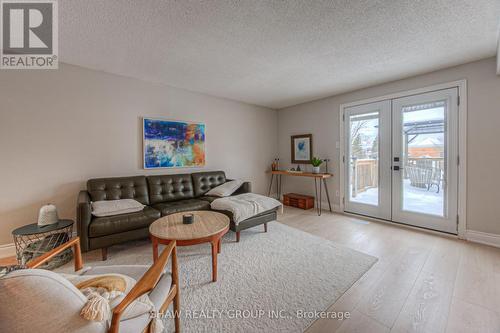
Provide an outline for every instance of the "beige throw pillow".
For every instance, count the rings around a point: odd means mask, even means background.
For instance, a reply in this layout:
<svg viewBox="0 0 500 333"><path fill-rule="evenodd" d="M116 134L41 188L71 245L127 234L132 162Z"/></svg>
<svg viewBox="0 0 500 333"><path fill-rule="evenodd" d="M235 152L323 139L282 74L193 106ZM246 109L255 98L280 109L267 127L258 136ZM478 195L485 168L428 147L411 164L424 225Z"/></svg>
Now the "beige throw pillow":
<svg viewBox="0 0 500 333"><path fill-rule="evenodd" d="M120 199L118 200L110 200L98 201L92 202L92 213L94 216L101 217L116 215L135 212L142 211L145 206L139 202L133 199Z"/></svg>
<svg viewBox="0 0 500 333"><path fill-rule="evenodd" d="M235 192L243 183L243 181L241 180L232 180L220 185L216 187L215 187L206 193L206 195L210 196L225 197L229 196Z"/></svg>

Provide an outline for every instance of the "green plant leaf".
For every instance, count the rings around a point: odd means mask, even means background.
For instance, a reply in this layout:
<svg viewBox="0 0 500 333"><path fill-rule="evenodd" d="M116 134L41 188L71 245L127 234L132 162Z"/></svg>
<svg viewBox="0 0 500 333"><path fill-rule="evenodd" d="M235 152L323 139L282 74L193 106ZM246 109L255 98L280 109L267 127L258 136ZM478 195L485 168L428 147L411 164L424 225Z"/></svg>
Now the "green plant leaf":
<svg viewBox="0 0 500 333"><path fill-rule="evenodd" d="M317 167L321 165L323 161L320 159L316 157L313 157L311 160L311 164L315 167Z"/></svg>

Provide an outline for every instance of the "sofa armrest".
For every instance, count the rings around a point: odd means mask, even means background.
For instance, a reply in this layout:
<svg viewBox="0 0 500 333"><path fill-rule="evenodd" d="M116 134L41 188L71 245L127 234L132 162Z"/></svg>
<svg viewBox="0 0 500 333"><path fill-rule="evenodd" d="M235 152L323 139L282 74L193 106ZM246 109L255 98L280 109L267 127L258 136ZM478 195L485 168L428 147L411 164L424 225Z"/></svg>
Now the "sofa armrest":
<svg viewBox="0 0 500 333"><path fill-rule="evenodd" d="M231 195L236 195L246 193L250 193L251 191L251 183L249 182L245 182Z"/></svg>
<svg viewBox="0 0 500 333"><path fill-rule="evenodd" d="M88 231L90 222L92 218L91 203L89 195L87 191L80 191L78 196L77 203L77 233L80 238L81 244L81 249L85 252L89 250L89 246Z"/></svg>

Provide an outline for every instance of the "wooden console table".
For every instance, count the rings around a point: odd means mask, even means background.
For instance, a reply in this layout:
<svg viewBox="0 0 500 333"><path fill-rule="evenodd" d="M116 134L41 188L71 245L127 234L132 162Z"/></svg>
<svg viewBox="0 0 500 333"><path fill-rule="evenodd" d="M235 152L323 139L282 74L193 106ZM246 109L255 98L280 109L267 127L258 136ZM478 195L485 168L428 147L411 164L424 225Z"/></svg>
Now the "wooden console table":
<svg viewBox="0 0 500 333"><path fill-rule="evenodd" d="M284 170L276 170L267 172L271 174L271 179L268 192L268 196L270 196L274 178L276 174L276 187L278 200L282 199L281 198L282 182L281 178L283 175L288 176L308 177L314 179L315 189L316 196L315 197L317 210L319 216L321 215L322 185L324 186L326 194L330 212L332 212L332 209L326 180L334 175L327 173L320 173L300 172L296 172Z"/></svg>

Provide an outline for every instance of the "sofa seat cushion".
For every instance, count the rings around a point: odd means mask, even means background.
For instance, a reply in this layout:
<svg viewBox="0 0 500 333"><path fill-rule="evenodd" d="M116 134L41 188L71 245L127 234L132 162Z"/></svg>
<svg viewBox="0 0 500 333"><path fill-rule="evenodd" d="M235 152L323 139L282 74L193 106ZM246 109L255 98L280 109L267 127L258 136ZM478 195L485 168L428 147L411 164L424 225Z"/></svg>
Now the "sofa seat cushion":
<svg viewBox="0 0 500 333"><path fill-rule="evenodd" d="M179 212L195 210L210 210L210 202L205 200L195 199L185 199L187 200L182 200L171 202L159 203L152 206L154 208L160 211L162 216L164 216L175 213Z"/></svg>
<svg viewBox="0 0 500 333"><path fill-rule="evenodd" d="M92 220L89 227L89 237L99 237L142 228L147 227L153 222L160 217L160 212L157 210L147 206L143 210L139 212L103 217L97 217Z"/></svg>
<svg viewBox="0 0 500 333"><path fill-rule="evenodd" d="M210 203L212 210L221 211L228 211L232 213L232 220L236 225L240 222L271 210L282 207L282 203L278 200L261 195L252 193L247 193L239 195L221 198L218 198Z"/></svg>
<svg viewBox="0 0 500 333"><path fill-rule="evenodd" d="M215 196L211 196L205 195L198 198L198 199L206 201L210 203L215 200L219 198L220 197Z"/></svg>

